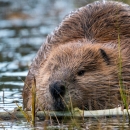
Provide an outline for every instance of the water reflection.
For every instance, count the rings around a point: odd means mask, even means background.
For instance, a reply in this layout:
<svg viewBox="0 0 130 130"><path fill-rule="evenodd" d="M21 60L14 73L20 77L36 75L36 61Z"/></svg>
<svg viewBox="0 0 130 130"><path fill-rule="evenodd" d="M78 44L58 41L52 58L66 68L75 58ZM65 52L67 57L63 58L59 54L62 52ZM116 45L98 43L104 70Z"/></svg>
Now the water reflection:
<svg viewBox="0 0 130 130"><path fill-rule="evenodd" d="M17 2L15 1L17 0L8 0L10 1L1 0L0 3L0 112L7 110L12 110L16 107L16 103L18 103L21 107L22 105L22 92L23 82L27 73L28 67L30 64L40 46L44 41L47 35L48 34L58 25L61 20L67 13L71 11L73 5L71 1L69 1L69 6L67 1L55 0L24 0ZM16 129L31 129L30 125L28 125L26 121L1 121L0 124L0 129L4 128L9 130ZM40 129L40 125L36 125L38 126L36 127Z"/></svg>

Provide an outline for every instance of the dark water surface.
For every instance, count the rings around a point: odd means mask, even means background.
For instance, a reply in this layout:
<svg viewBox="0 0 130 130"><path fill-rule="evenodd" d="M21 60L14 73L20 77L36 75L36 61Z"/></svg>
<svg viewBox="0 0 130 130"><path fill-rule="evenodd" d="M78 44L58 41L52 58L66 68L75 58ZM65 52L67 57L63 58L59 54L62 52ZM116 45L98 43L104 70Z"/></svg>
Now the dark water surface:
<svg viewBox="0 0 130 130"><path fill-rule="evenodd" d="M63 17L71 11L81 6L93 1L95 0L79 0L81 1L75 0L0 0L0 112L7 110L13 110L16 106L16 102L22 107L22 91L25 77L28 71L28 67L30 64L40 46L44 41L47 35L59 24ZM0 120L0 129L13 130L23 130L34 129L24 120L18 120L4 121ZM43 129L44 124L43 120L36 123L36 129ZM86 127L83 128L86 129L93 123L88 121ZM55 129L59 129L60 126L57 125ZM114 127L115 130L119 127ZM67 130L66 126L63 127ZM97 125L96 127L93 129L96 129ZM124 128L127 129L127 127Z"/></svg>

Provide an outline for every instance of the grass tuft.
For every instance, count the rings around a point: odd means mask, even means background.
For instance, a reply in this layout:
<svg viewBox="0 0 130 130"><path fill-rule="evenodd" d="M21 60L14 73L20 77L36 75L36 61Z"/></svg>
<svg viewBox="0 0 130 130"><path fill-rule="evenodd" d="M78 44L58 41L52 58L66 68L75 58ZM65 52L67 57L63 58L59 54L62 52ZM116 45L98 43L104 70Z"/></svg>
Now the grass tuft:
<svg viewBox="0 0 130 130"><path fill-rule="evenodd" d="M23 107L21 107L16 103L17 106L20 111L23 115L27 121L27 122L31 122L31 119L28 113L21 108Z"/></svg>

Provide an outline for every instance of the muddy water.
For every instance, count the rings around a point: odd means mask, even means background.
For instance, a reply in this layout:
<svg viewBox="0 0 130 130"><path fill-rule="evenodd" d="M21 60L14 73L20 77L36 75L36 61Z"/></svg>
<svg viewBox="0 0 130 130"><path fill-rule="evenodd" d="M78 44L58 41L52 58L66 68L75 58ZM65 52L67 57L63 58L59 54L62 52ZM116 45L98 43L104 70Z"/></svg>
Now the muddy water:
<svg viewBox="0 0 130 130"><path fill-rule="evenodd" d="M16 106L16 102L22 107L22 96L23 82L27 74L28 68L31 62L40 46L44 41L47 35L58 25L65 15L76 8L91 2L95 0L79 0L81 1L75 0L18 0L0 0L0 112L7 110L13 110ZM0 129L12 130L13 129L17 130L18 129L32 129L30 125L25 120L21 120L1 121L0 119ZM43 129L45 122L38 121L35 128L39 129ZM94 123L88 121L87 124L84 128L86 129ZM57 129L61 126L57 125L54 129ZM118 129L118 126L113 128ZM68 128L63 125L66 129Z"/></svg>

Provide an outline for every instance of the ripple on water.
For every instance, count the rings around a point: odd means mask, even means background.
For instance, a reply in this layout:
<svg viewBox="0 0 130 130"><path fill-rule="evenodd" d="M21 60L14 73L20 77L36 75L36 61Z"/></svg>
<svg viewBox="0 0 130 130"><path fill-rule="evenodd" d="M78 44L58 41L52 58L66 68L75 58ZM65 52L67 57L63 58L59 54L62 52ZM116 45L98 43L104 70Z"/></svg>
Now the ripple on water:
<svg viewBox="0 0 130 130"><path fill-rule="evenodd" d="M11 37L15 36L15 32L16 33L14 30L2 29L4 30L0 30L0 38L7 37Z"/></svg>
<svg viewBox="0 0 130 130"><path fill-rule="evenodd" d="M0 77L1 76L18 76L16 77L20 76L24 76L23 77L27 76L28 71L25 71L21 72L9 72L1 73Z"/></svg>

